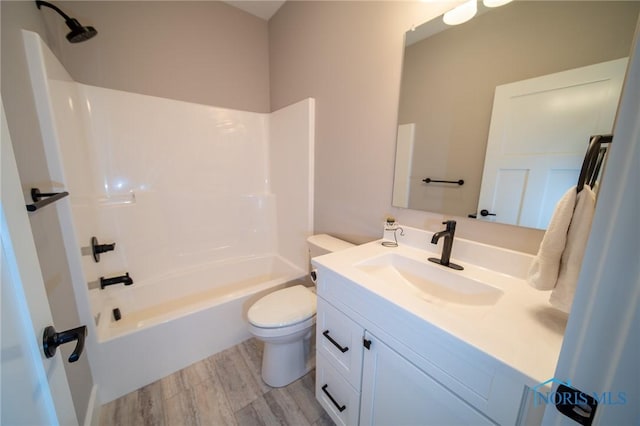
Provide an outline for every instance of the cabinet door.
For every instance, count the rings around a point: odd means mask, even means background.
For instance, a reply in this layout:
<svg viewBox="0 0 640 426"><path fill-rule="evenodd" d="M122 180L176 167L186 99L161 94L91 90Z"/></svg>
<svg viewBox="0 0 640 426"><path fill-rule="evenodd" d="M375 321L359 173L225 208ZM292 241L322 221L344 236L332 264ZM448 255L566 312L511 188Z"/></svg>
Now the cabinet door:
<svg viewBox="0 0 640 426"><path fill-rule="evenodd" d="M370 349L364 351L360 421L360 425L445 425L495 424L478 412L374 336L367 332L364 338L371 341Z"/></svg>

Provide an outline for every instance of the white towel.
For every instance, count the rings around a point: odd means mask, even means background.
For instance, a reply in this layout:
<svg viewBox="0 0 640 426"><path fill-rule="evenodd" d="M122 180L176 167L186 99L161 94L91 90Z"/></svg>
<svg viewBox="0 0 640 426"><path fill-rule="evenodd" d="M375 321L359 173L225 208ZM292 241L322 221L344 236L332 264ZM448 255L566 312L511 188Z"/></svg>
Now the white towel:
<svg viewBox="0 0 640 426"><path fill-rule="evenodd" d="M570 311L583 259L586 246L590 232L595 209L596 196L589 186L585 185L583 190L577 196L577 200L572 219L568 231L566 246L561 258L559 275L556 286L552 292L549 300L551 305L564 312L569 313Z"/></svg>
<svg viewBox="0 0 640 426"><path fill-rule="evenodd" d="M530 267L528 277L528 281L531 286L540 290L550 290L556 287L559 274L562 255L567 243L567 238L569 227L576 203L576 187L574 186L567 191L557 204L540 246L539 250Z"/></svg>

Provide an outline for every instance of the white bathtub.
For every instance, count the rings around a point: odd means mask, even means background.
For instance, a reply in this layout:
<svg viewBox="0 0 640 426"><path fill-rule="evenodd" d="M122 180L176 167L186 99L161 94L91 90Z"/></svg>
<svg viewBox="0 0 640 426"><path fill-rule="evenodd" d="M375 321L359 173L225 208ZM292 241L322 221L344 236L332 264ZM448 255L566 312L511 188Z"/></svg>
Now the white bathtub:
<svg viewBox="0 0 640 426"><path fill-rule="evenodd" d="M105 403L157 380L209 356L243 341L250 337L247 328L246 313L250 305L261 296L291 281L303 278L306 273L278 256L261 256L214 263L171 274L152 282L137 282L127 287L120 285L91 291L94 302L101 300L100 313L96 319L98 357L100 357L100 401ZM113 314L114 307L121 311L121 319L116 321Z"/></svg>

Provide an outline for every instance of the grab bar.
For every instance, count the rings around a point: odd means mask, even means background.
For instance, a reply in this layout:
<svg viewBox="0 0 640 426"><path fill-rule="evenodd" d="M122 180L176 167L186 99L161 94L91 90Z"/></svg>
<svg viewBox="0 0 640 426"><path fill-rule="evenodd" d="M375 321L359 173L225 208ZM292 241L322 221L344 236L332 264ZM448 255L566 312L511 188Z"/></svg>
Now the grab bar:
<svg viewBox="0 0 640 426"><path fill-rule="evenodd" d="M464 184L464 180L462 179L456 180L458 181L444 180L437 180L429 178L424 178L426 179L421 180L426 183L448 183L457 184L461 186Z"/></svg>
<svg viewBox="0 0 640 426"><path fill-rule="evenodd" d="M69 195L66 191L58 193L41 193L38 188L31 188L31 197L34 202L35 203L26 205L26 209L30 212L33 212L37 210L42 208L47 205L57 201ZM41 200L44 196L45 198Z"/></svg>

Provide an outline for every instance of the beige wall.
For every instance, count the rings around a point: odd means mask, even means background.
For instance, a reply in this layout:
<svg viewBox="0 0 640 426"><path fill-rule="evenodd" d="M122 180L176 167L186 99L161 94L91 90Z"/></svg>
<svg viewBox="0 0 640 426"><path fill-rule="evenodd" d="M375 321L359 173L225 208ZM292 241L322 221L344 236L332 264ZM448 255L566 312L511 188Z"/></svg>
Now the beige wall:
<svg viewBox="0 0 640 426"><path fill-rule="evenodd" d="M209 1L68 1L55 3L64 11L84 24L94 26L98 31L98 36L84 43L69 44L64 37L68 31L63 19L51 10L42 10L52 49L76 81L97 86L229 108L258 112L269 112L269 92L267 22L221 2Z"/></svg>
<svg viewBox="0 0 640 426"><path fill-rule="evenodd" d="M40 33L46 39L44 24L34 3L30 1L21 1L17 2L4 0L0 2L1 26L1 49L1 92L25 198L29 202L29 191L31 187L39 187L44 190L52 189L31 89L20 29L27 29ZM55 208L49 207L29 215L37 252L56 329L60 331L76 327L80 325L57 212ZM75 364L64 363L78 419L83 422L93 383L86 352ZM74 348L74 344L62 345L60 356L68 357Z"/></svg>
<svg viewBox="0 0 640 426"><path fill-rule="evenodd" d="M387 214L393 214L403 224L434 230L441 228L442 215L391 207L396 128L404 34L409 28L439 14L446 5L435 3L409 2L356 2L296 1L286 3L269 22L271 94L271 108L276 109L308 96L316 98L316 164L315 231L331 233L357 243L379 238L382 233L382 222ZM471 219L459 218L458 235L488 243L531 252L536 251L542 236L541 231L504 225L481 223Z"/></svg>
<svg viewBox="0 0 640 426"><path fill-rule="evenodd" d="M417 179L413 179L409 207L464 216L477 208L495 86L628 56L631 48L640 2L515 2L477 17L465 24L454 27L407 47L404 61L399 116L399 124L416 122L416 142L412 170L415 177L431 176L446 179L465 179L465 185L461 187L426 186Z"/></svg>

